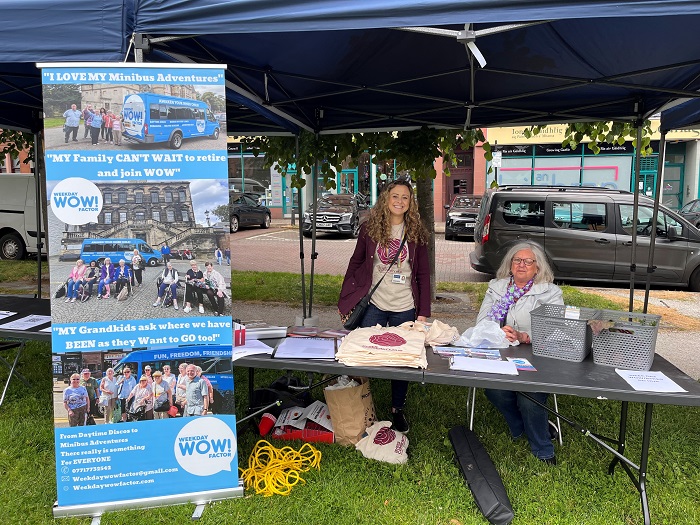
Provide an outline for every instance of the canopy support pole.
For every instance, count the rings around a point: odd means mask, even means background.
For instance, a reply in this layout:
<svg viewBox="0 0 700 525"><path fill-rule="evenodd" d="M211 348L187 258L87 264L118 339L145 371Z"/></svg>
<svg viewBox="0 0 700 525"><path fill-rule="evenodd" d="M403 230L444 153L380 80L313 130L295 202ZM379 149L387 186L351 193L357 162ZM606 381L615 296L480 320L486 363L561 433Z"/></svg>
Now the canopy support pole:
<svg viewBox="0 0 700 525"><path fill-rule="evenodd" d="M316 251L316 221L317 213L318 179L319 163L318 158L316 158L313 172L312 191L313 206L312 211L313 216L312 225L312 239L310 281L308 318L312 318L312 309L313 297L314 281L315 261L318 255Z"/></svg>
<svg viewBox="0 0 700 525"><path fill-rule="evenodd" d="M34 175L35 181L36 209L37 263L38 273L37 292L34 298L41 298L42 294L42 248L44 244L42 240L42 215L41 211L45 201L42 197L41 190L39 167L39 162L35 159L39 159L39 151L38 144L42 135L38 132L34 134L34 154L35 164ZM48 249L47 256L48 258Z"/></svg>
<svg viewBox="0 0 700 525"><path fill-rule="evenodd" d="M642 128L643 122L640 117L636 122L637 131L636 136L635 161L635 170L633 193L633 210L632 233L630 263L630 282L629 311L634 311L634 300L637 244L638 211L639 203L639 187L641 163Z"/></svg>
<svg viewBox="0 0 700 525"><path fill-rule="evenodd" d="M655 184L655 194L652 221L653 226L650 232L650 244L647 267L647 274L644 299L643 313L647 313L650 289L651 275L657 267L653 266L657 228L658 211L661 197L663 170L665 162L665 147L666 131L661 131L659 146L657 172Z"/></svg>
<svg viewBox="0 0 700 525"><path fill-rule="evenodd" d="M303 232L303 222L301 219L303 210L302 205L302 192L298 190L298 213L300 218L299 223L299 234L300 254L301 276L302 313L302 325L305 318L306 318L306 300L305 277L304 253ZM299 133L295 137L295 156L296 162L297 178L301 177L299 158Z"/></svg>

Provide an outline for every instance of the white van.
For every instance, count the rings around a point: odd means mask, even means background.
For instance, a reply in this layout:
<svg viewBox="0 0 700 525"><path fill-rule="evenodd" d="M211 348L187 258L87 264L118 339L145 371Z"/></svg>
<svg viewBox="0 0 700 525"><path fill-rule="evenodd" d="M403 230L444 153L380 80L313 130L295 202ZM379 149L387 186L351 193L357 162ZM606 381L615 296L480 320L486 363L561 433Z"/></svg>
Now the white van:
<svg viewBox="0 0 700 525"><path fill-rule="evenodd" d="M12 174L0 174L0 259L11 260L23 259L27 253L36 255L37 251L36 202L37 204L34 174L27 174L16 173ZM42 231L42 236L45 241L46 235Z"/></svg>

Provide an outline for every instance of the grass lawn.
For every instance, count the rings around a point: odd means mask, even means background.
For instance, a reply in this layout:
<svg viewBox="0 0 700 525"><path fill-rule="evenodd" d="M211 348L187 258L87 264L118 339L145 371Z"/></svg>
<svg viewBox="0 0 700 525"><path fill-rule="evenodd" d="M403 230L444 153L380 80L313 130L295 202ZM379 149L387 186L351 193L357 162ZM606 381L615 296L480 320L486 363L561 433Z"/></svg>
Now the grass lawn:
<svg viewBox="0 0 700 525"><path fill-rule="evenodd" d="M295 486L290 495L265 498L247 491L245 497L208 505L201 519L202 524L306 525L410 524L481 525L487 522L480 513L455 464L447 433L452 426L466 423L466 389L452 386L411 384L406 412L411 422L408 465L394 466L365 459L354 448L323 444L316 445L323 455L320 470L302 474L305 482ZM502 477L515 511L514 525L639 525L643 523L638 495L624 471L618 468L613 476L606 475L611 456L569 427L564 427L564 447L555 446L559 465L552 468L532 458L526 442L511 442L504 420L479 391L475 427ZM0 504L5 524L89 524L90 518L52 520L51 509L56 497L50 346L42 343L28 343L19 370L31 383L30 389L13 379L5 402L0 409ZM655 410L647 483L653 524L679 525L700 523L700 413L696 408L657 406ZM621 403L559 395L560 410L596 433L614 436ZM178 505L165 508L111 512L101 518L104 525L162 524L189 523L195 505ZM255 298L282 301L265 289L292 290L295 276L252 272L234 272L234 296L238 301L250 296L238 293L257 285ZM642 428L643 406L631 403L628 433L629 457L638 463ZM315 302L335 304L339 282L335 277L316 276ZM385 380L372 380L372 391L379 418L389 412L390 383ZM259 436L243 423L239 430L239 465L244 465ZM244 414L248 388L248 370L237 367L234 371L239 414ZM597 304L597 300L566 286L567 301L582 306ZM255 386L263 386L279 375L277 371L258 371ZM483 294L484 285L465 285L464 293ZM291 445L298 449L301 442L271 442L276 446ZM0 381L3 385L8 371L0 365ZM320 390L313 397L323 399Z"/></svg>
<svg viewBox="0 0 700 525"><path fill-rule="evenodd" d="M412 384L407 409L411 422L408 465L394 466L365 459L352 448L323 444L316 445L323 455L320 470L302 474L306 482L295 487L289 496L264 497L252 495L208 505L200 522L204 524L236 523L261 525L294 524L486 524L456 468L446 432L454 425L466 423L466 388ZM504 421L479 391L477 398L477 431L502 476L516 513L514 524L563 525L573 524L634 525L643 523L637 494L624 472L618 469L612 477L606 474L610 456L571 429L564 428L564 447L557 446L558 467L550 467L532 458L525 442L510 442ZM51 507L55 499L53 423L50 366L50 350L47 344L29 343L19 368L33 386L28 389L15 379L11 384L8 398L0 409L0 506L7 524L52 524ZM655 410L648 483L653 524L695 524L700 522L700 423L697 409L659 405ZM560 409L601 434L614 435L620 403L559 395ZM189 522L194 505L179 505L166 508L111 512L102 517L102 524L163 523ZM643 407L632 404L628 440L632 459L639 453ZM387 415L390 386L388 381L372 381L372 390L379 416ZM239 464L244 464L259 437L243 425L239 430ZM235 375L239 411L243 414L247 385L247 369L237 369ZM258 372L258 385L271 381L279 372ZM65 518L57 522L88 524L90 519ZM300 442L272 442L276 447L290 444L299 449Z"/></svg>

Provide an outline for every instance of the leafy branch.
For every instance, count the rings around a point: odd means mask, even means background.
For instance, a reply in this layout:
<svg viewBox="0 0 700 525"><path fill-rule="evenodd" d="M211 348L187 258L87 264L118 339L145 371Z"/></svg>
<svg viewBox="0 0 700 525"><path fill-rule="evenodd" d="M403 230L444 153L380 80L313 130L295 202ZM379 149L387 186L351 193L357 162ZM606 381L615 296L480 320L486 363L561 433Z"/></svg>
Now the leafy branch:
<svg viewBox="0 0 700 525"><path fill-rule="evenodd" d="M598 144L602 143L623 145L627 140L631 140L633 146L637 149L637 129L633 122L621 121L604 122L583 122L569 123L565 131L565 137L562 143L563 148L575 149L587 137L590 141L586 146L596 155L602 150ZM642 127L641 145L638 146L643 157L653 154L651 146L652 129L650 120L644 120ZM546 126L532 126L524 130L524 136L528 139L537 135Z"/></svg>
<svg viewBox="0 0 700 525"><path fill-rule="evenodd" d="M27 150L27 156L23 162L27 164L34 161L33 134L20 131L8 129L2 129L0 132L0 155L3 157L9 153L14 160L18 157L23 150Z"/></svg>
<svg viewBox="0 0 700 525"><path fill-rule="evenodd" d="M344 163L354 166L354 162L363 152L368 152L376 163L394 159L399 171L410 170L416 178L435 177L435 172L432 167L436 158L442 157L446 162L445 174L449 176L449 166L455 166L457 161L455 151L460 148L466 150L482 141L486 160L492 160L492 151L481 129L456 130L424 128L416 130L394 132L350 133L334 135L318 135L302 130L299 136L299 159L296 158L296 143L294 137L267 136L243 138L243 143L250 147L256 157L263 152L265 156L265 168L277 164L278 171L284 176L293 170L291 186L300 189L307 183L301 176L311 174L315 163L319 158L319 175L327 189L335 188L335 174L343 169Z"/></svg>

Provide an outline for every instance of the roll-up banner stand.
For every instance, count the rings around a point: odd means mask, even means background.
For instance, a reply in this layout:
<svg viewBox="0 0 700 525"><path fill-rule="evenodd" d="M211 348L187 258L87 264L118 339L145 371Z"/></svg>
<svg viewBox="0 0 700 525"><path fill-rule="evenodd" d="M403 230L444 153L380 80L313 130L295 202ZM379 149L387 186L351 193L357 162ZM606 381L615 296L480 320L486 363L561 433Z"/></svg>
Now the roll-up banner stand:
<svg viewBox="0 0 700 525"><path fill-rule="evenodd" d="M197 504L244 495L238 477L231 352L232 346L230 270L220 256L229 246L228 205L229 201L225 122L225 66L156 64L53 63L37 65L42 69L49 229L48 241L50 269L57 495L54 516L100 515L103 511L191 502Z"/></svg>

